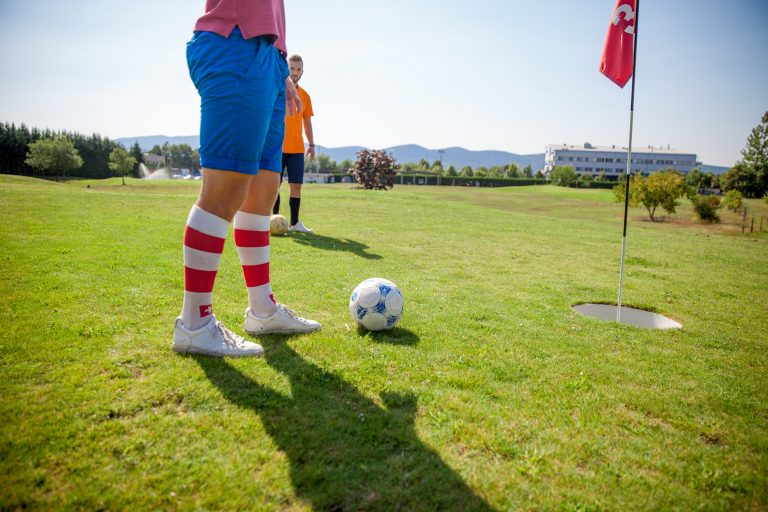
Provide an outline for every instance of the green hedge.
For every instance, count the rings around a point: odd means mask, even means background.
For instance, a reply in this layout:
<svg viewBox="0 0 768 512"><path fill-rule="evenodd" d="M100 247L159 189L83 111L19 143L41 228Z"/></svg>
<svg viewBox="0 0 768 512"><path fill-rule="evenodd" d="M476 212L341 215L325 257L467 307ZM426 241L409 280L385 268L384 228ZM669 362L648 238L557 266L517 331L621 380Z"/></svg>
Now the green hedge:
<svg viewBox="0 0 768 512"><path fill-rule="evenodd" d="M443 186L500 187L517 186L540 185L548 184L549 180L533 178L501 178L479 177L438 177L434 175L427 176L423 175L410 175L398 174L394 181L394 185L438 185ZM341 183L343 178L349 179L350 176L346 174L331 174L334 183Z"/></svg>
<svg viewBox="0 0 768 512"><path fill-rule="evenodd" d="M572 188L584 188L607 189L612 189L620 182L616 181L612 181L608 180L604 181L599 181L594 180L590 181L578 181L569 186Z"/></svg>

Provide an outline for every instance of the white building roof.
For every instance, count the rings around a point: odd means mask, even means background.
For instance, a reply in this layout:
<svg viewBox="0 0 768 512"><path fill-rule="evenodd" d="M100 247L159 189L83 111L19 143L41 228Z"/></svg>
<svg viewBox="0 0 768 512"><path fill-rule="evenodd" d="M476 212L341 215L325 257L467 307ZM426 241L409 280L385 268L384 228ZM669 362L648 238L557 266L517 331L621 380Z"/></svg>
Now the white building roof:
<svg viewBox="0 0 768 512"><path fill-rule="evenodd" d="M558 150L579 151L588 152L627 153L628 147L612 146L594 146L590 144L578 145L572 145L562 144L564 145L550 144L547 149L554 151ZM633 153L660 154L668 155L673 154L682 155L695 156L695 153L685 152L674 149L668 149L661 147L633 147Z"/></svg>

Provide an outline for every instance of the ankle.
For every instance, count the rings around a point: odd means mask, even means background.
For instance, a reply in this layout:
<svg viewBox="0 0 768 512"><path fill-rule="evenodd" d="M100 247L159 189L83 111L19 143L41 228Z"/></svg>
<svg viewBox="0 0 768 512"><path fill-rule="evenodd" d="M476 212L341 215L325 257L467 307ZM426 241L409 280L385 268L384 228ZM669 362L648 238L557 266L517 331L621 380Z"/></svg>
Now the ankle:
<svg viewBox="0 0 768 512"><path fill-rule="evenodd" d="M265 319L271 317L277 310L277 306L271 303L267 305L251 306L250 308L253 315L259 318Z"/></svg>

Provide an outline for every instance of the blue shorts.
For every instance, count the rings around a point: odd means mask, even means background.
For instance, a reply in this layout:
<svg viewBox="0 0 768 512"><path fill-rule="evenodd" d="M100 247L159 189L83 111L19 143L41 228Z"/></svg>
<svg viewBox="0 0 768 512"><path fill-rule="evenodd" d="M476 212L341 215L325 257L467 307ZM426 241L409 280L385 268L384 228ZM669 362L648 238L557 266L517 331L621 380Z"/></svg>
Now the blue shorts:
<svg viewBox="0 0 768 512"><path fill-rule="evenodd" d="M244 39L236 27L228 39L213 32L196 31L187 45L187 59L190 75L201 98L200 163L202 167L256 175L261 168L280 173L282 148L285 126L285 80L288 75L287 63L267 37Z"/></svg>
<svg viewBox="0 0 768 512"><path fill-rule="evenodd" d="M302 184L304 175L304 153L282 153L282 161L281 182L286 169L288 176L288 183Z"/></svg>

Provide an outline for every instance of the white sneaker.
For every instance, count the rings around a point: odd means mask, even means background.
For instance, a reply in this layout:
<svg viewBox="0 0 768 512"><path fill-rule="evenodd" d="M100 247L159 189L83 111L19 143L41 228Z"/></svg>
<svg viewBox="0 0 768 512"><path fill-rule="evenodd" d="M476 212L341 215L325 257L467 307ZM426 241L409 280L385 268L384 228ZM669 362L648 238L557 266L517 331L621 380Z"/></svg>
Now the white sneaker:
<svg viewBox="0 0 768 512"><path fill-rule="evenodd" d="M295 224L289 227L289 230L292 231L296 232L309 233L313 231L307 227L303 224L304 223L300 221Z"/></svg>
<svg viewBox="0 0 768 512"><path fill-rule="evenodd" d="M191 353L222 357L260 357L264 355L264 351L261 345L246 340L228 329L212 315L210 321L202 327L196 330L187 329L182 323L181 317L177 318L174 331L173 350L178 353Z"/></svg>
<svg viewBox="0 0 768 512"><path fill-rule="evenodd" d="M320 323L315 321L302 318L297 316L296 313L282 304L278 304L276 310L273 315L267 318L260 318L253 313L250 308L246 309L245 316L245 331L251 335L278 334L306 333L314 331L321 327Z"/></svg>

